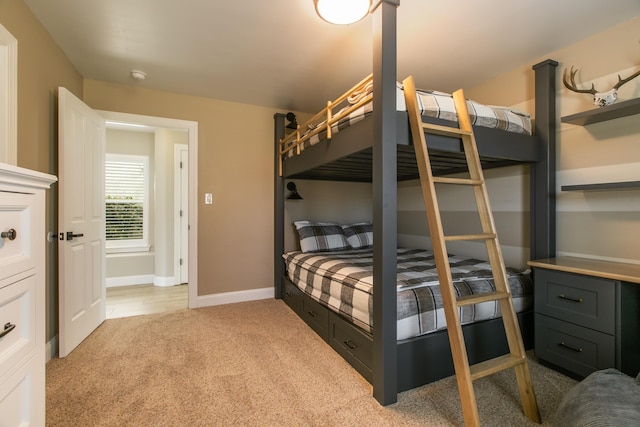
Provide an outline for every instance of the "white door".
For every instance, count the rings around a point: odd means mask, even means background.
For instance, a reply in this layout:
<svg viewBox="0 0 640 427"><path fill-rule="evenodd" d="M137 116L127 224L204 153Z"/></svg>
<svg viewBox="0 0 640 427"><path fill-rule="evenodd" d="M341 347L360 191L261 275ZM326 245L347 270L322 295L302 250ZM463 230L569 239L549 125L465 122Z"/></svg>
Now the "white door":
<svg viewBox="0 0 640 427"><path fill-rule="evenodd" d="M105 125L104 119L62 86L59 90L59 173L59 219L58 223L59 243L59 357L65 357L106 319L105 292L105 263L104 246L105 232L104 215L105 211L104 202Z"/></svg>

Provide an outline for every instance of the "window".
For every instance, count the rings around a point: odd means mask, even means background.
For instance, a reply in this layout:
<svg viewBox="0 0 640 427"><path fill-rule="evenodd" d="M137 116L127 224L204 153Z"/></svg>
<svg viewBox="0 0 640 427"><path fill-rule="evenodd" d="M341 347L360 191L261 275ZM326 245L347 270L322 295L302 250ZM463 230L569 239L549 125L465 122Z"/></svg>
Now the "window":
<svg viewBox="0 0 640 427"><path fill-rule="evenodd" d="M149 186L148 172L149 160L147 156L107 154L105 165L106 244L107 252L133 252L149 250L148 238L149 198L148 192Z"/></svg>

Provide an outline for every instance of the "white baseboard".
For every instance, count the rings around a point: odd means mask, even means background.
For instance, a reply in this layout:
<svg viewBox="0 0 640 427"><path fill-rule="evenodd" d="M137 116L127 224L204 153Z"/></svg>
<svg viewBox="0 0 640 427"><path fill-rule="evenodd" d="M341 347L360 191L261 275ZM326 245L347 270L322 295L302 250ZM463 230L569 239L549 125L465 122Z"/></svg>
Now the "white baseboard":
<svg viewBox="0 0 640 427"><path fill-rule="evenodd" d="M220 294L216 294L200 296L197 297L197 307L203 307L220 305L232 303L243 302L265 299L274 298L274 288L272 287L241 291L231 292Z"/></svg>
<svg viewBox="0 0 640 427"><path fill-rule="evenodd" d="M172 276L168 277L164 277L154 276L153 282L154 286L163 287L168 287L173 286L177 284L177 282L176 278Z"/></svg>
<svg viewBox="0 0 640 427"><path fill-rule="evenodd" d="M50 341L46 342L45 347L45 362L49 361L53 358L57 356L58 352L58 335L55 335Z"/></svg>
<svg viewBox="0 0 640 427"><path fill-rule="evenodd" d="M106 278L105 283L106 287L129 286L134 285L153 284L154 286L165 287L173 286L177 284L177 279L173 276L167 277L163 277L152 275L137 275L133 276L126 276L110 277Z"/></svg>
<svg viewBox="0 0 640 427"><path fill-rule="evenodd" d="M134 285L149 284L154 283L155 275L139 275L135 276L130 276L108 277L105 281L106 287L125 286Z"/></svg>

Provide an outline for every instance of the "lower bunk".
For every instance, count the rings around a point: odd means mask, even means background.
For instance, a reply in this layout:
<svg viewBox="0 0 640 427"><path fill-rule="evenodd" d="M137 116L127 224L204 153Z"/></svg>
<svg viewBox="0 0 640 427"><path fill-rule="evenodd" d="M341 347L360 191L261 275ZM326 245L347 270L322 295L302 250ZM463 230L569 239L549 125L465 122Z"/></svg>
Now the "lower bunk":
<svg viewBox="0 0 640 427"><path fill-rule="evenodd" d="M368 381L372 382L373 342L373 261L371 249L372 235L370 222L339 226L331 223L313 223L298 220L295 224L298 229L301 250L283 254L286 274L281 278L282 298L308 325L340 354ZM397 349L398 391L404 391L454 374L454 369L433 253L429 250L397 248ZM459 308L469 361L474 364L509 353L499 306L494 300ZM493 275L487 262L463 256L449 255L455 293L460 297L494 291ZM530 274L517 269L506 268L514 307L518 315L525 348L533 348L533 289Z"/></svg>
<svg viewBox="0 0 640 427"><path fill-rule="evenodd" d="M372 382L373 338L371 334L356 326L321 302L314 299L296 286L286 276L282 278L282 297L286 304L312 329L368 381ZM455 374L447 330L445 329L417 337L398 341L397 352L398 392L409 390ZM463 328L469 361L472 365L504 354L509 352L502 320L497 318L464 325ZM517 314L526 350L533 348L533 310L528 310Z"/></svg>

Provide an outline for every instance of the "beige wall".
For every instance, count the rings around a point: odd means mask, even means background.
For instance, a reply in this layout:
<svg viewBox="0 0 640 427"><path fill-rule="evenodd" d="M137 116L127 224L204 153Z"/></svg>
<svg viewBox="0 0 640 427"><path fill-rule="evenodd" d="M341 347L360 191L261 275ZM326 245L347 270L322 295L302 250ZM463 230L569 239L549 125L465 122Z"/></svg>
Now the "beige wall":
<svg viewBox="0 0 640 427"><path fill-rule="evenodd" d="M28 8L21 0L0 0L0 22L18 41L18 166L57 175L57 88L63 85L81 99L83 94L82 77ZM46 337L48 341L58 333L57 252L57 244L47 244L46 252ZM46 231L57 231L57 185L53 184L52 190L47 192L47 220Z"/></svg>
<svg viewBox="0 0 640 427"><path fill-rule="evenodd" d="M84 81L84 101L94 109L198 121L198 232L198 265L198 296L272 287L273 255L273 119L274 109L197 97L89 80ZM204 205L204 193L213 193L213 205ZM252 268L246 268L248 261Z"/></svg>

